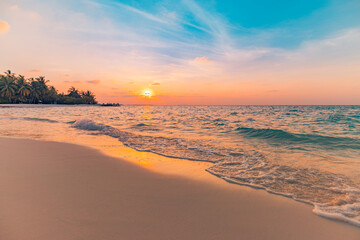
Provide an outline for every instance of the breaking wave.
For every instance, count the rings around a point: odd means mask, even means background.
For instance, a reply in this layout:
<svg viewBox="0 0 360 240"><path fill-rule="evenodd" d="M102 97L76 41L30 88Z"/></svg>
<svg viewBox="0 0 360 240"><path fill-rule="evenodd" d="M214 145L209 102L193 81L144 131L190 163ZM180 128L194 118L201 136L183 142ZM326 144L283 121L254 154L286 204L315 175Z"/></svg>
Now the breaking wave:
<svg viewBox="0 0 360 240"><path fill-rule="evenodd" d="M45 122L54 123L58 123L58 121L45 118L37 118L25 117L22 119L30 121L38 121Z"/></svg>
<svg viewBox="0 0 360 240"><path fill-rule="evenodd" d="M95 131L100 131L108 127L102 124L96 123L94 121L90 120L83 119L85 120L80 120L72 122L68 122L73 124L73 127L84 130Z"/></svg>
<svg viewBox="0 0 360 240"><path fill-rule="evenodd" d="M200 161L205 161L215 163L207 171L229 182L266 190L271 193L282 195L314 206L313 212L321 216L346 222L360 227L360 191L357 185L345 175L332 173L312 168L299 168L271 163L267 158L256 152L247 152L210 145L207 141L155 136L147 136L133 133L95 122L91 120L80 120L72 123L73 127L84 130L93 131L116 138L125 145L139 151L145 151L169 157ZM294 134L280 130L268 129L238 128L237 131L249 137L278 140L288 143L298 142L329 145L333 147L345 147L348 143L350 148L359 148L359 143L355 140L306 134Z"/></svg>
<svg viewBox="0 0 360 240"><path fill-rule="evenodd" d="M314 144L318 146L322 146L328 148L356 149L360 149L360 140L356 139L349 138L343 137L336 137L326 136L311 134L299 134L291 133L286 131L275 129L264 129L248 128L240 127L235 130L247 137L255 138L259 138L272 141L278 144Z"/></svg>

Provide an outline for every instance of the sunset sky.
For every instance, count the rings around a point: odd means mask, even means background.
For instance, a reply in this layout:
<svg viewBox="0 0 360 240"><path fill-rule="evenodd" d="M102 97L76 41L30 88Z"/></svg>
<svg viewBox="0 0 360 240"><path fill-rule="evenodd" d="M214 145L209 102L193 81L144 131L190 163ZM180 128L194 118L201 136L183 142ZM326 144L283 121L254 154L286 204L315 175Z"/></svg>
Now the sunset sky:
<svg viewBox="0 0 360 240"><path fill-rule="evenodd" d="M10 70L30 77L45 75L58 90L65 91L71 86L94 91L99 102L116 102L128 104L345 104L360 104L360 0L252 0L166 0L162 1L148 0L101 0L0 0L0 71ZM152 97L143 97L145 91L152 91Z"/></svg>

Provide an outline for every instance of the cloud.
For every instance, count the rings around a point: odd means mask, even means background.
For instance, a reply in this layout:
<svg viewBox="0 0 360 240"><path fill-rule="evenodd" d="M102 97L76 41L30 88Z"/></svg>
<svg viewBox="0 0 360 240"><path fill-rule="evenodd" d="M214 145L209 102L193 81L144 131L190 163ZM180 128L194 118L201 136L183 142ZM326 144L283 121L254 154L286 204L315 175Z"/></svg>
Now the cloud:
<svg viewBox="0 0 360 240"><path fill-rule="evenodd" d="M136 3L132 5L116 4L112 1L86 0L81 2L97 1L101 3L95 6L84 6L66 1L55 5L55 1L44 1L36 0L39 4L23 4L11 7L15 12L10 11L6 8L0 9L0 15L10 23L12 28L10 33L0 37L1 45L18 46L14 48L4 49L1 54L0 65L19 66L28 66L27 60L37 54L37 65L51 78L61 83L65 80L70 84L74 78L94 87L100 87L99 82L105 89L117 86L121 89L136 89L145 86L162 89L166 92L175 92L182 95L190 82L194 91L214 95L251 91L264 93L268 90L280 89L280 94L285 94L288 90L282 85L297 81L321 82L317 76L335 78L336 74L348 72L348 78L355 79L359 74L355 64L360 62L359 30L354 29L324 38L323 33L310 38L295 36L297 44L290 47L280 44L276 36L283 34L286 37L290 30L302 32L291 26L274 26L269 29L257 29L244 33L223 16L207 3L194 0L182 0L170 5L161 1L153 7L147 8L143 5ZM34 10L41 12L44 21L31 21L22 9L29 11ZM256 90L256 86L265 82L270 85ZM24 42L22 36L33 36ZM220 92L215 84L221 81ZM272 35L268 38L257 33ZM275 34L269 31L279 29ZM99 92L100 99L105 93ZM45 56L51 56L51 61ZM204 89L203 84L209 86Z"/></svg>
<svg viewBox="0 0 360 240"><path fill-rule="evenodd" d="M88 82L86 83L94 84L98 84L102 81L98 80L89 80L85 82Z"/></svg>
<svg viewBox="0 0 360 240"><path fill-rule="evenodd" d="M220 18L215 14L209 13L211 12L205 11L207 10L199 5L199 4L192 0L183 0L183 1L188 8L189 11L192 12L195 18L208 28L210 29L210 33L218 40L219 45L219 49L226 48L224 49L228 48L228 45L231 45L232 41L228 33L227 29L228 27L226 23Z"/></svg>
<svg viewBox="0 0 360 240"><path fill-rule="evenodd" d="M81 81L76 80L78 81L72 81L66 80L62 82L67 83L81 83Z"/></svg>
<svg viewBox="0 0 360 240"><path fill-rule="evenodd" d="M147 19L160 23L164 24L168 24L168 22L166 20L154 15L144 11L138 9L122 3L113 3L124 8L130 11L138 14L142 16Z"/></svg>
<svg viewBox="0 0 360 240"><path fill-rule="evenodd" d="M57 76L59 77L70 77L70 74L61 74L59 75Z"/></svg>
<svg viewBox="0 0 360 240"><path fill-rule="evenodd" d="M306 41L302 43L298 49L294 51L290 51L285 53L285 57L289 60L298 61L309 62L309 60L326 61L333 61L338 62L341 58L343 63L347 59L352 59L359 60L360 52L359 44L360 40L360 28L352 28L340 31L327 38L318 40Z"/></svg>
<svg viewBox="0 0 360 240"><path fill-rule="evenodd" d="M193 61L194 63L199 64L210 64L213 62L209 60L204 56L202 57L196 57Z"/></svg>
<svg viewBox="0 0 360 240"><path fill-rule="evenodd" d="M222 71L233 77L237 81L239 78L234 77L241 74L242 79L251 78L255 81L259 81L258 74L272 73L271 80L276 75L284 75L296 72L299 76L309 76L305 73L314 70L320 72L324 75L330 75L328 71L339 72L341 68L342 70L354 65L360 61L360 28L351 28L336 32L322 39L303 41L299 47L291 49L273 48L269 47L247 48L234 48L232 52L220 56L216 59L216 63L221 67ZM305 78L313 79L311 76ZM297 72L301 70L301 75ZM358 71L348 71L354 73ZM202 62L193 60L193 62ZM288 81L292 81L290 77Z"/></svg>
<svg viewBox="0 0 360 240"><path fill-rule="evenodd" d="M26 17L32 20L41 20L42 18L42 17L38 12L30 10L26 10L26 8L22 8L18 6L20 5L13 5L8 8L11 12L12 10L12 14L21 15Z"/></svg>
<svg viewBox="0 0 360 240"><path fill-rule="evenodd" d="M13 11L15 11L19 10L19 6L17 5L12 5L9 9Z"/></svg>
<svg viewBox="0 0 360 240"><path fill-rule="evenodd" d="M272 93L276 93L280 91L276 89L272 89L274 90L269 90L266 92Z"/></svg>
<svg viewBox="0 0 360 240"><path fill-rule="evenodd" d="M0 20L0 34L7 32L10 28L10 26L7 22Z"/></svg>
<svg viewBox="0 0 360 240"><path fill-rule="evenodd" d="M124 95L120 97L124 98L130 98L139 97L139 95Z"/></svg>
<svg viewBox="0 0 360 240"><path fill-rule="evenodd" d="M43 71L36 69L31 69L33 70L29 70L28 73L32 74L33 73L40 73Z"/></svg>

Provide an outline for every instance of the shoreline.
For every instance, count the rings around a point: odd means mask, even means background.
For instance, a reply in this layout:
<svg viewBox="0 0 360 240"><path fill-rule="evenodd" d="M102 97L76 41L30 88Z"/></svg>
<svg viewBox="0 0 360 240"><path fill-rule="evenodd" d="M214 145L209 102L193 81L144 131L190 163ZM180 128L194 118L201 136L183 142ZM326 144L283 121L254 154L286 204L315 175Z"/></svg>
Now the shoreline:
<svg viewBox="0 0 360 240"><path fill-rule="evenodd" d="M1 160L0 165L0 213L3 218L0 222L0 237L5 240L20 239L149 239L352 239L359 239L360 229L347 224L322 218L312 213L310 206L262 191L228 183L214 176L214 182L151 171L128 161L102 154L99 150L74 144L36 140L0 137Z"/></svg>

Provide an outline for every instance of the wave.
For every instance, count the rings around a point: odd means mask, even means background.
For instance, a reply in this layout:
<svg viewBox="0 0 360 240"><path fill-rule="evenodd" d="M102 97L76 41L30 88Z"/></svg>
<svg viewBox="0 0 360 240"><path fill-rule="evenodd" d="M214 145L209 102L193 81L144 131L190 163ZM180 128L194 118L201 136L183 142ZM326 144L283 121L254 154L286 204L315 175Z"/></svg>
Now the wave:
<svg viewBox="0 0 360 240"><path fill-rule="evenodd" d="M357 212L358 215L360 211L360 203L356 202L357 203L352 203L344 204L340 206L331 206L324 204L315 204L314 206L313 212L318 215L323 217L345 222L356 226L360 227L360 221L359 217L353 217L357 215L353 212Z"/></svg>
<svg viewBox="0 0 360 240"><path fill-rule="evenodd" d="M208 146L200 144L196 144L189 141L185 143L183 139L177 138L171 138L141 135L122 130L106 125L94 122L94 121L85 119L76 121L72 125L73 127L84 130L99 131L103 134L116 138L125 145L139 151L144 151L151 152L168 157L185 159L199 161L215 162L221 159L223 155L218 153Z"/></svg>
<svg viewBox="0 0 360 240"><path fill-rule="evenodd" d="M140 123L135 125L133 126L135 127L141 127L148 126L148 125L144 123Z"/></svg>
<svg viewBox="0 0 360 240"><path fill-rule="evenodd" d="M341 174L336 174L311 168L294 168L289 166L273 164L269 162L264 158L254 155L245 155L240 157L226 160L215 163L214 165L207 169L208 172L229 182L237 184L265 190L270 193L280 195L291 198L297 201L303 202L314 206L313 212L320 216L349 223L354 225L360 227L360 190L355 183L345 176Z"/></svg>
<svg viewBox="0 0 360 240"><path fill-rule="evenodd" d="M83 119L85 120L80 120L72 122L68 122L73 124L73 127L84 130L96 131L100 131L106 128L108 126L101 124L97 123L91 120Z"/></svg>
<svg viewBox="0 0 360 240"><path fill-rule="evenodd" d="M160 131L160 129L153 125L144 123L138 123L140 124L136 124L131 127L135 129L136 129L140 131Z"/></svg>
<svg viewBox="0 0 360 240"><path fill-rule="evenodd" d="M255 152L250 153L232 149L212 146L206 141L154 136L146 136L122 130L90 120L79 120L71 124L75 128L91 131L97 131L101 134L107 135L116 138L125 145L139 151L143 151L150 152L167 157L210 162L215 163L206 170L210 173L232 183L263 189L271 193L288 197L314 206L313 212L321 216L342 221L347 222L360 227L360 191L355 183L345 175L332 173L311 168L297 168L285 165L275 164L271 162L265 157ZM314 137L306 135L294 134L279 130L264 129L240 128L237 130L252 137L259 137L271 139L288 139L288 141L300 141L299 138L303 141L314 141ZM329 141L334 141L333 139L329 140L325 137Z"/></svg>
<svg viewBox="0 0 360 240"><path fill-rule="evenodd" d="M45 118L37 118L25 117L22 119L30 121L38 121L45 122L54 123L58 123L58 121Z"/></svg>
<svg viewBox="0 0 360 240"><path fill-rule="evenodd" d="M328 148L356 149L360 149L360 140L351 138L343 137L335 137L319 135L311 134L298 134L276 129L263 129L251 128L239 127L234 130L242 134L247 137L255 138L259 138L272 141L276 144L312 144Z"/></svg>

